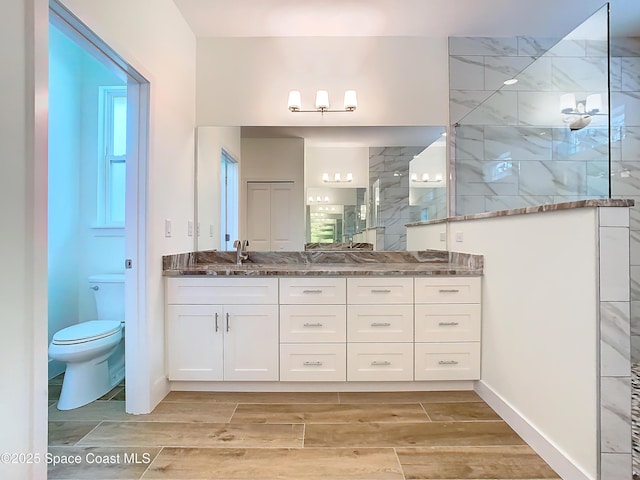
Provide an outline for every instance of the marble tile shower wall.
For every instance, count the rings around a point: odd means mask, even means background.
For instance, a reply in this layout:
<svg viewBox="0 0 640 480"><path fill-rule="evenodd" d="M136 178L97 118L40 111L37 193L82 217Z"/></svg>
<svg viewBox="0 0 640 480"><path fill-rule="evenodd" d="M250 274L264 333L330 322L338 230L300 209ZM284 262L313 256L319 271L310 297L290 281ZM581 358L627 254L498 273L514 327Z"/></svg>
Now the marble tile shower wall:
<svg viewBox="0 0 640 480"><path fill-rule="evenodd" d="M450 118L452 124L461 123L455 129L455 214L461 215L581 199L608 196L607 170L608 166L607 116L595 116L588 129L572 132L567 128L559 111L559 98L562 93L575 92L578 99L591 93L601 93L605 103L607 96L607 50L605 42L522 37L500 38L480 38L452 37L449 42L450 56ZM519 80L514 86L504 86L503 81L517 76Z"/></svg>
<svg viewBox="0 0 640 480"><path fill-rule="evenodd" d="M635 200L635 206L631 208L630 223L630 253L632 362L640 363L640 37L611 39L611 98L612 142L611 146L612 164L611 170L612 180L612 197L617 198L629 198Z"/></svg>
<svg viewBox="0 0 640 480"><path fill-rule="evenodd" d="M406 224L420 220L420 207L411 207L409 201L409 163L413 157L425 149L425 146L405 147L373 147L369 149L369 159L370 185L374 184L376 180L380 179L380 197L378 211L378 227L384 227L384 250L406 250Z"/></svg>

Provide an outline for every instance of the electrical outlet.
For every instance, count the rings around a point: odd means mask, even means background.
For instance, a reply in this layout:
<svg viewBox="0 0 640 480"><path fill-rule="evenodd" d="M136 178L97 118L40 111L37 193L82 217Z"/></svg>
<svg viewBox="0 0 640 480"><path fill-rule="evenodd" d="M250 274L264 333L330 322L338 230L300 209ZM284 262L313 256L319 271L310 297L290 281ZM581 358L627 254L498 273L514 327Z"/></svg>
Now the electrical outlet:
<svg viewBox="0 0 640 480"><path fill-rule="evenodd" d="M165 237L171 237L172 233L172 228L171 221L170 219L166 219L165 222Z"/></svg>
<svg viewBox="0 0 640 480"><path fill-rule="evenodd" d="M188 221L188 233L187 231L188 236L193 236L193 221L189 220Z"/></svg>
<svg viewBox="0 0 640 480"><path fill-rule="evenodd" d="M445 242L446 240L446 232L441 232L440 235L440 240L441 242Z"/></svg>
<svg viewBox="0 0 640 480"><path fill-rule="evenodd" d="M463 232L459 232L459 231L455 233L455 238L456 242L463 242Z"/></svg>

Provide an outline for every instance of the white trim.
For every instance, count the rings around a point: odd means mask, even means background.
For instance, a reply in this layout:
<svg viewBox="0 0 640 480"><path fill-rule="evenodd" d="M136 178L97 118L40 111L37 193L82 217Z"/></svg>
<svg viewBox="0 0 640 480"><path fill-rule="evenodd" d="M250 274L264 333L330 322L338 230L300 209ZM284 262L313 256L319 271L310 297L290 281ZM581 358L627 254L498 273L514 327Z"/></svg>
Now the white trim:
<svg viewBox="0 0 640 480"><path fill-rule="evenodd" d="M475 383L475 391L498 415L540 455L564 480L597 480L588 475L577 466L560 450L539 431L532 425L513 407L481 380Z"/></svg>
<svg viewBox="0 0 640 480"><path fill-rule="evenodd" d="M413 381L399 382L303 382L260 382L254 381L250 382L228 381L199 382L195 381L174 381L170 383L171 391L206 391L215 392L219 391L248 392L391 392L414 391L473 391L474 381L441 381L417 382Z"/></svg>

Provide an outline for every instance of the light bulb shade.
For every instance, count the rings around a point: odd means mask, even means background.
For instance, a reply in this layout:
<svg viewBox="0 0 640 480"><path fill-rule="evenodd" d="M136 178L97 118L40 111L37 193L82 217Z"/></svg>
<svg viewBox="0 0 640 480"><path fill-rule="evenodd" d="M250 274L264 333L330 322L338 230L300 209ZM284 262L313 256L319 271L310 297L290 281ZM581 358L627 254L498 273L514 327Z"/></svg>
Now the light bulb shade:
<svg viewBox="0 0 640 480"><path fill-rule="evenodd" d="M348 111L352 111L356 109L357 107L357 98L356 91L354 90L346 90L344 96L344 109Z"/></svg>
<svg viewBox="0 0 640 480"><path fill-rule="evenodd" d="M602 99L600 94L593 94L586 97L586 111L591 114L599 112L602 108Z"/></svg>
<svg viewBox="0 0 640 480"><path fill-rule="evenodd" d="M335 173L334 177L334 181L339 182L341 181L341 174L339 173Z"/></svg>
<svg viewBox="0 0 640 480"><path fill-rule="evenodd" d="M329 107L329 102L328 91L324 90L318 90L316 94L316 101L315 105L318 110L324 109L328 109Z"/></svg>
<svg viewBox="0 0 640 480"><path fill-rule="evenodd" d="M443 180L443 175L439 173L438 172L435 176L435 181L439 182Z"/></svg>
<svg viewBox="0 0 640 480"><path fill-rule="evenodd" d="M294 90L289 92L288 103L288 107L290 111L294 111L302 109L301 108L301 96L300 91Z"/></svg>
<svg viewBox="0 0 640 480"><path fill-rule="evenodd" d="M324 182L328 182L329 180L329 174L327 173L323 173L322 176L322 181Z"/></svg>
<svg viewBox="0 0 640 480"><path fill-rule="evenodd" d="M422 176L422 181L427 182L430 180L429 174L427 173L423 173Z"/></svg>
<svg viewBox="0 0 640 480"><path fill-rule="evenodd" d="M417 173L412 173L411 176L411 181L418 181L418 177Z"/></svg>
<svg viewBox="0 0 640 480"><path fill-rule="evenodd" d="M346 177L346 181L348 182L352 182L353 180L353 174L351 173L347 173Z"/></svg>
<svg viewBox="0 0 640 480"><path fill-rule="evenodd" d="M568 94L563 94L560 98L560 111L565 114L567 114L576 111L576 100L575 95L571 93L566 93Z"/></svg>

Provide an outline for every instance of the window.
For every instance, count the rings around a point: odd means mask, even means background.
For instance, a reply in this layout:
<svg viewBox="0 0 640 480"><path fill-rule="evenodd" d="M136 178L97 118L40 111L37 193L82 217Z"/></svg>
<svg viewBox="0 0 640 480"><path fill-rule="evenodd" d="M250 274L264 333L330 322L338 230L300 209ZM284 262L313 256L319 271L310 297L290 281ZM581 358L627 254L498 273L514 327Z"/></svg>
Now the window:
<svg viewBox="0 0 640 480"><path fill-rule="evenodd" d="M227 152L222 148L221 162L221 250L228 250L232 248L232 243L238 236L238 162Z"/></svg>
<svg viewBox="0 0 640 480"><path fill-rule="evenodd" d="M98 225L115 227L124 226L125 214L126 170L126 156L127 106L127 89L123 86L99 87L99 155L100 159L98 173Z"/></svg>

